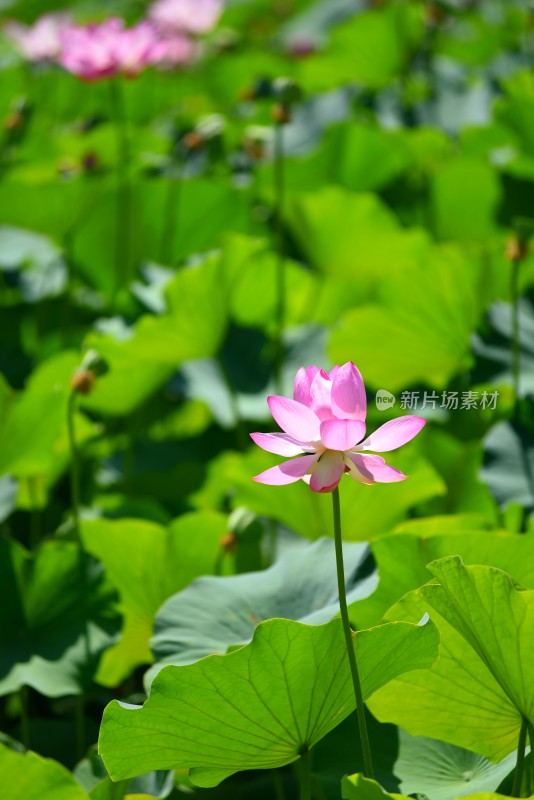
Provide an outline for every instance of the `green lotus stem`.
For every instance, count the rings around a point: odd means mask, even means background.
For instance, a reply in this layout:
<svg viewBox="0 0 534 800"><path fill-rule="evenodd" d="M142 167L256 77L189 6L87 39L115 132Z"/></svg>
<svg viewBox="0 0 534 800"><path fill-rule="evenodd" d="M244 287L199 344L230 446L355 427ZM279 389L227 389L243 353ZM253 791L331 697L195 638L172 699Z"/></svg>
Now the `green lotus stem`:
<svg viewBox="0 0 534 800"><path fill-rule="evenodd" d="M523 781L523 777L525 756L526 743L528 724L528 720L523 716L519 735L518 744L517 758L512 791L512 796L517 797L521 797L521 793Z"/></svg>
<svg viewBox="0 0 534 800"><path fill-rule="evenodd" d="M130 276L130 249L129 245L131 222L131 192L128 173L130 157L130 142L121 80L111 80L110 84L112 105L115 123L117 150L117 209L115 255L115 284L113 294L113 305L115 302L117 293L127 282Z"/></svg>
<svg viewBox="0 0 534 800"><path fill-rule="evenodd" d="M317 800L327 800L324 790L320 781L318 777L312 773L312 796Z"/></svg>
<svg viewBox="0 0 534 800"><path fill-rule="evenodd" d="M234 417L235 423L236 442L239 449L243 451L247 449L247 446L250 440L244 427L239 409L238 396L229 372L221 355L219 353L218 361L222 376L229 395L231 410Z"/></svg>
<svg viewBox="0 0 534 800"><path fill-rule="evenodd" d="M215 560L214 565L213 572L215 576L221 576L222 574L223 563L225 556L225 552L222 547L219 547Z"/></svg>
<svg viewBox="0 0 534 800"><path fill-rule="evenodd" d="M84 628L85 660L88 665L90 657L90 649L89 632L85 613L87 606L86 566L80 526L80 487L79 462L75 434L75 418L77 394L72 389L69 396L67 411L67 426L71 457L70 466L71 509L79 556L78 563L82 602L82 617L85 621ZM75 715L75 725L78 756L83 757L85 750L85 697L83 692L76 698Z"/></svg>
<svg viewBox="0 0 534 800"><path fill-rule="evenodd" d="M31 508L30 533L30 547L33 551L38 546L41 537L40 534L40 521L37 494L37 481L34 475L27 478L28 491Z"/></svg>
<svg viewBox="0 0 534 800"><path fill-rule="evenodd" d="M80 501L79 478L79 464L75 436L75 420L76 402L77 396L75 392L71 391L69 396L67 412L67 422L69 442L71 456L70 463L70 478L71 500L71 507L76 539L81 549L81 540L79 514Z"/></svg>
<svg viewBox="0 0 534 800"><path fill-rule="evenodd" d="M76 750L78 759L84 758L85 752L85 694L83 693L75 697L75 711L74 709L75 718Z"/></svg>
<svg viewBox="0 0 534 800"><path fill-rule="evenodd" d="M274 364L274 376L278 394L283 393L281 375L284 357L283 339L286 320L286 271L285 244L283 224L283 214L285 194L284 157L283 127L280 123L275 126L273 172L274 170L275 218L278 252L276 268L276 320Z"/></svg>
<svg viewBox="0 0 534 800"><path fill-rule="evenodd" d="M183 175L181 174L176 177L169 177L168 185L164 207L164 223L162 229L159 253L159 257L162 264L173 264L175 260L170 243L174 241L176 228L178 227L178 221Z"/></svg>
<svg viewBox="0 0 534 800"><path fill-rule="evenodd" d="M531 797L534 792L534 726L529 720L527 723L528 736L530 747L530 768L528 772L528 779L527 796Z"/></svg>
<svg viewBox="0 0 534 800"><path fill-rule="evenodd" d="M281 773L279 769L272 769L271 772L275 793L276 800L285 800L285 796L284 785Z"/></svg>
<svg viewBox="0 0 534 800"><path fill-rule="evenodd" d="M20 720L21 740L23 745L26 750L29 750L31 742L30 735L30 720L28 708L28 687L24 685L19 688L20 711L21 715Z"/></svg>
<svg viewBox="0 0 534 800"><path fill-rule="evenodd" d="M300 761L300 800L311 800L311 766L309 750L305 749L301 754Z"/></svg>
<svg viewBox="0 0 534 800"><path fill-rule="evenodd" d="M521 258L516 258L512 260L511 283L512 326L512 380L516 404L519 400L520 378L520 353L519 330L519 292L518 281L521 262Z"/></svg>
<svg viewBox="0 0 534 800"><path fill-rule="evenodd" d="M333 507L334 531L338 588L340 609L355 697L358 725L363 754L365 777L374 779L374 773L370 746L365 716L365 710L354 644L353 634L349 620L346 596L341 521L339 490L337 486L332 493Z"/></svg>

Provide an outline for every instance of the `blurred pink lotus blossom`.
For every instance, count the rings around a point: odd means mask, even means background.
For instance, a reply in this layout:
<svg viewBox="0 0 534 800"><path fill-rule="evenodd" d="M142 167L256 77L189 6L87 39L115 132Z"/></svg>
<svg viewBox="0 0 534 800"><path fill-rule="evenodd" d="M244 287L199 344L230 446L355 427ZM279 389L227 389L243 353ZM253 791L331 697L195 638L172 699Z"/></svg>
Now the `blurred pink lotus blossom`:
<svg viewBox="0 0 534 800"><path fill-rule="evenodd" d="M61 39L62 48L58 61L70 72L87 81L97 80L118 75L134 77L150 66L172 59L173 63L190 58L191 54L187 47L187 43L163 39L154 26L149 21L143 21L130 28L126 28L122 19L112 17L102 23L82 26L74 25L67 28L62 32Z"/></svg>
<svg viewBox="0 0 534 800"><path fill-rule="evenodd" d="M218 20L223 8L223 0L156 0L149 9L149 18L164 32L173 33L180 32L194 34L204 34L213 28Z"/></svg>
<svg viewBox="0 0 534 800"><path fill-rule="evenodd" d="M157 65L163 69L170 69L188 64L196 60L200 53L198 44L183 34L177 33L170 36L162 36L160 43L159 57Z"/></svg>
<svg viewBox="0 0 534 800"><path fill-rule="evenodd" d="M273 485L284 485L303 479L315 492L331 492L337 487L344 472L361 484L403 481L407 476L397 469L386 464L382 456L367 454L363 451L386 452L397 448L409 441L419 432L426 422L423 418L408 415L396 418L386 423L365 439L366 395L362 376L353 363L334 367L329 374L315 366L299 369L295 378L293 399L280 396L270 396L267 402L275 420L284 433L251 433L252 440L266 451L285 456L301 456L269 469L254 478L257 482Z"/></svg>
<svg viewBox="0 0 534 800"><path fill-rule="evenodd" d="M23 56L29 61L36 62L55 61L61 52L61 36L64 29L71 24L71 19L67 14L51 13L40 16L33 25L28 26L13 20L7 22L4 28L5 33L16 45Z"/></svg>

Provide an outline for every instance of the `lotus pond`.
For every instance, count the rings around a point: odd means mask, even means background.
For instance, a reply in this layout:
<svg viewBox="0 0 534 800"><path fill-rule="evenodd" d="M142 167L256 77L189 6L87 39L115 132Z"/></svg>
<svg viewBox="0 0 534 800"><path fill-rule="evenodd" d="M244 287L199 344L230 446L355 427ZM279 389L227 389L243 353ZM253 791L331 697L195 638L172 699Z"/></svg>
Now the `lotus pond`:
<svg viewBox="0 0 534 800"><path fill-rule="evenodd" d="M0 800L381 800L534 797L534 275L534 6L527 0L0 0Z"/></svg>

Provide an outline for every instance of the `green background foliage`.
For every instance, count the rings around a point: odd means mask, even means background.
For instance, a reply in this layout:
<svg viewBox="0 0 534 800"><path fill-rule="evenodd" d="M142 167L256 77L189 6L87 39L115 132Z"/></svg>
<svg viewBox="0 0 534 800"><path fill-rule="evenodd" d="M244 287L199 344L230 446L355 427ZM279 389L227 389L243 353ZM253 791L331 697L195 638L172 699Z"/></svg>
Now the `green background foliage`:
<svg viewBox="0 0 534 800"><path fill-rule="evenodd" d="M311 750L313 800L369 800L422 794L432 800L511 796L521 718L533 718L531 593L534 588L534 260L526 246L514 263L508 242L516 235L525 246L532 234L534 95L532 8L522 0L382 0L227 0L219 23L203 37L200 61L178 71L148 70L133 80L117 80L127 123L128 235L116 240L125 188L116 181L121 159L111 81L81 82L57 66L28 64L0 31L0 586L0 793L8 800L142 800L162 798L289 800L298 796L300 756ZM421 414L428 422L421 435L386 460L409 476L407 482L362 487L343 477L340 488L350 618L361 660L377 783L365 780L338 614L330 499L301 483L282 487L261 486L250 478L282 460L255 447L247 434L275 429L265 400L270 393L291 394L295 370L309 363L329 367L354 360L366 380L369 432L402 413ZM82 23L120 14L132 25L148 11L143 0L57 0L0 0L0 17L28 23L60 7ZM270 82L283 75L296 81L303 92L287 126L274 131ZM105 360L107 370L72 403L72 377L91 348ZM222 136L189 151L188 135L214 113L223 120ZM532 756L527 755L522 796L534 793ZM277 132L283 145L283 196L273 142ZM284 323L280 332L279 268L285 268ZM73 511L72 468L77 468L80 525ZM395 404L385 408L374 402L379 389L394 394ZM70 408L77 447L73 460L68 420ZM251 135L263 142L263 152L250 154ZM513 352L520 358L517 385Z"/></svg>

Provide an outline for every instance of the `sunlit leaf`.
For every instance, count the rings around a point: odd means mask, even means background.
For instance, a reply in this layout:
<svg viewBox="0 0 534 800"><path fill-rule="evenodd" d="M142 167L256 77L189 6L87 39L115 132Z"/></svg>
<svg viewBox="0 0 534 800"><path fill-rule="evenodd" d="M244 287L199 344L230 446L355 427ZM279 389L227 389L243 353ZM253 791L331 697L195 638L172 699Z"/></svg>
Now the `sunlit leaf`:
<svg viewBox="0 0 534 800"><path fill-rule="evenodd" d="M46 542L32 556L14 541L0 538L2 584L4 591L0 640L0 694L8 694L27 684L48 697L60 697L80 693L92 679L102 653L113 641L119 626L115 594L96 562L81 557L77 545L67 542ZM86 652L86 640L89 645L89 661Z"/></svg>
<svg viewBox="0 0 534 800"><path fill-rule="evenodd" d="M166 664L187 664L213 653L225 653L230 645L243 644L250 640L258 623L271 618L293 619L308 624L318 624L328 621L339 612L334 548L332 540L328 539L293 548L284 553L268 570L226 577L202 577L165 603L156 616L151 647L157 663L150 671L151 678ZM370 594L376 586L376 576L370 563L368 546L361 544L346 544L344 548L345 571L348 602Z"/></svg>
<svg viewBox="0 0 534 800"><path fill-rule="evenodd" d="M386 618L413 619L428 611L440 631L440 659L431 669L397 679L370 700L371 711L380 719L395 722L412 734L431 736L466 748L495 761L502 759L516 749L523 715L528 719L533 715L534 691L532 671L528 668L533 656L534 590L522 589L506 572L487 566L464 566L458 555L432 562L430 568L437 580L406 596L387 613Z"/></svg>
<svg viewBox="0 0 534 800"><path fill-rule="evenodd" d="M217 785L227 774L246 769L267 769L294 762L305 747L309 749L354 709L354 698L341 623L338 619L321 626L309 626L289 620L270 620L259 624L250 644L224 656L210 656L188 666L168 666L161 671L153 683L149 699L142 709L113 702L105 711L101 729L99 748L107 768L114 780L133 776L147 770L185 767L194 768L193 779L199 785ZM360 666L363 696L367 698L380 686L402 672L430 665L436 656L437 640L433 624L409 626L396 623L356 634L356 645Z"/></svg>
<svg viewBox="0 0 534 800"><path fill-rule="evenodd" d="M184 515L168 528L137 519L112 521L108 519L88 520L83 522L82 533L85 547L103 563L110 579L119 591L125 617L121 640L106 653L99 670L99 680L105 685L113 686L123 679L138 665L152 663L149 643L156 611L167 598L186 586L196 577L213 569L219 549L219 542L226 529L226 519L221 515L210 513Z"/></svg>

